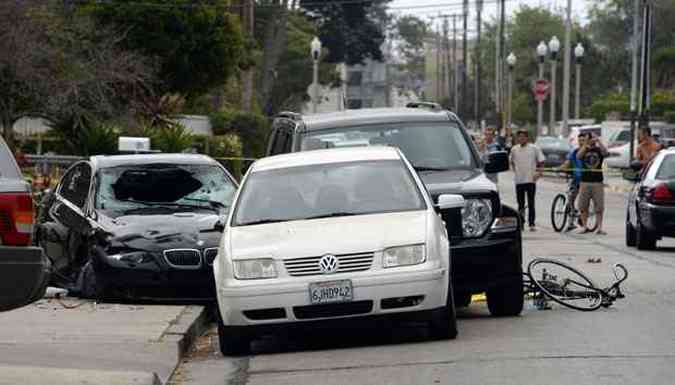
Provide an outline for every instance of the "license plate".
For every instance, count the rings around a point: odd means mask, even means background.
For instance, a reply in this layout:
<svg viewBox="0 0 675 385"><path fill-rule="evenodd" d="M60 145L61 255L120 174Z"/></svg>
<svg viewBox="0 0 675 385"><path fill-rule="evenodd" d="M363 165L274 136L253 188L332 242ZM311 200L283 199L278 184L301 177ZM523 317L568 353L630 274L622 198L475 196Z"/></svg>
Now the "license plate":
<svg viewBox="0 0 675 385"><path fill-rule="evenodd" d="M321 304L343 302L348 302L353 300L353 292L351 280L342 280L338 281L334 281L317 283L309 283L309 296L311 304Z"/></svg>

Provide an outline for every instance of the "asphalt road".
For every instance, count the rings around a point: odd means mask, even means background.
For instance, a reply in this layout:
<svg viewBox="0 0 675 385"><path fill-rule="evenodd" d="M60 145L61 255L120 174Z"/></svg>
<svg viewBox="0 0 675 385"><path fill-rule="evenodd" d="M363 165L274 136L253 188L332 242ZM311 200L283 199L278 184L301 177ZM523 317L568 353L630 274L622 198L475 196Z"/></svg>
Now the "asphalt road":
<svg viewBox="0 0 675 385"><path fill-rule="evenodd" d="M624 246L625 193L607 193L606 236L554 233L551 228L549 214L553 196L565 186L545 179L538 184L537 201L538 232L524 232L526 261L537 256L556 257L579 268L603 286L612 281L611 266L619 261L628 267L631 275L623 287L627 297L610 308L587 313L554 306L552 310L538 310L528 301L522 316L498 319L490 317L484 303L474 303L467 309L459 309L459 337L454 341L431 342L426 340L425 329L417 325L363 324L345 323L344 328L316 330L299 335L265 339L254 344L254 355L244 358L222 357L218 350L215 328L198 340L192 353L182 364L172 379L172 384L209 385L216 384L287 385L314 384L330 385L359 384L545 384L550 385L647 384L671 384L675 375L675 295L675 240L661 241L657 251L644 252ZM506 202L514 202L514 193L509 174L500 175L500 188ZM588 263L589 258L600 258L602 263Z"/></svg>

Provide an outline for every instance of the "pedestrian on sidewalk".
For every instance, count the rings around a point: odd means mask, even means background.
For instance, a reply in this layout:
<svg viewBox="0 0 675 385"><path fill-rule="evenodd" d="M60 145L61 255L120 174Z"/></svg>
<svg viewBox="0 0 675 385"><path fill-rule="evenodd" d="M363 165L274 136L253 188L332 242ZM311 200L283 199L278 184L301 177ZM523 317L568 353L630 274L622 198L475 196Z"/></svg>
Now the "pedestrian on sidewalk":
<svg viewBox="0 0 675 385"><path fill-rule="evenodd" d="M643 169L651 160L663 147L662 145L657 142L651 134L651 130L649 126L644 126L639 129L638 133L638 137L639 143L637 150L637 159L640 163Z"/></svg>
<svg viewBox="0 0 675 385"><path fill-rule="evenodd" d="M495 141L495 130L491 127L487 127L484 132L484 139L481 143L479 148L483 161L487 162L490 153L504 151L504 148L499 143ZM498 186L498 173L490 173L486 176Z"/></svg>
<svg viewBox="0 0 675 385"><path fill-rule="evenodd" d="M580 233L583 234L592 232L587 225L590 203L592 199L596 213L597 229L596 235L607 235L603 228L604 198L604 179L602 170L604 159L608 156L608 152L600 140L596 136L586 132L584 143L576 155L582 161L583 165L579 195L579 206L581 213L581 220L583 228Z"/></svg>
<svg viewBox="0 0 675 385"><path fill-rule="evenodd" d="M585 136L582 134L578 134L577 141L578 146L569 153L566 160L560 168L564 171L571 172L572 176L569 181L567 198L569 203L576 214L577 209L576 200L578 196L581 180L583 166L583 162L578 158L578 152L584 144ZM571 220L566 231L570 231L576 228L575 222Z"/></svg>
<svg viewBox="0 0 675 385"><path fill-rule="evenodd" d="M536 146L529 142L529 133L525 130L519 130L517 134L518 145L513 146L509 155L510 163L515 175L514 180L519 211L522 219L524 221L525 210L524 206L525 202L525 195L527 195L528 215L528 223L531 231L536 231L535 219L536 219L535 205L536 183L538 179L542 176L540 169L544 162L545 158L541 150Z"/></svg>

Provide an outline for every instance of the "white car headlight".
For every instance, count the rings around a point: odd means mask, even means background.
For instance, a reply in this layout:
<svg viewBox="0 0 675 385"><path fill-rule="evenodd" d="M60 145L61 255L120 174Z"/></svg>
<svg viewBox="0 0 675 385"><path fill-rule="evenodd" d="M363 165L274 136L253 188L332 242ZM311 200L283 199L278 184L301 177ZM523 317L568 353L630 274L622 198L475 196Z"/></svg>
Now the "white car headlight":
<svg viewBox="0 0 675 385"><path fill-rule="evenodd" d="M477 237L482 235L487 230L491 223L493 218L491 201L488 199L466 199L464 208L461 210L462 216L463 235L466 237Z"/></svg>
<svg viewBox="0 0 675 385"><path fill-rule="evenodd" d="M255 279L277 278L277 273L275 264L273 259L249 259L247 260L238 260L234 261L234 275L236 279L244 280Z"/></svg>
<svg viewBox="0 0 675 385"><path fill-rule="evenodd" d="M383 259L383 264L385 268L414 265L424 263L426 260L426 251L424 245L411 245L409 246L393 247L384 250Z"/></svg>

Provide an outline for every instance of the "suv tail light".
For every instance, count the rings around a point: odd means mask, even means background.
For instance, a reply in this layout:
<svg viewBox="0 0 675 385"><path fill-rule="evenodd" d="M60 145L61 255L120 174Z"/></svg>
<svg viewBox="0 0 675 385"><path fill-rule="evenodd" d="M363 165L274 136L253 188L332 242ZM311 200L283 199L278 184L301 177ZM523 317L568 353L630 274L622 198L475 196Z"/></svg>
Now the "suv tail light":
<svg viewBox="0 0 675 385"><path fill-rule="evenodd" d="M657 204L671 203L675 203L675 197L669 188L667 184L662 183L657 185L653 188L648 191L647 196L649 202Z"/></svg>
<svg viewBox="0 0 675 385"><path fill-rule="evenodd" d="M33 230L34 220L34 206L32 197L30 193L4 193L0 195L0 237L2 244L12 246L25 246L30 245Z"/></svg>

